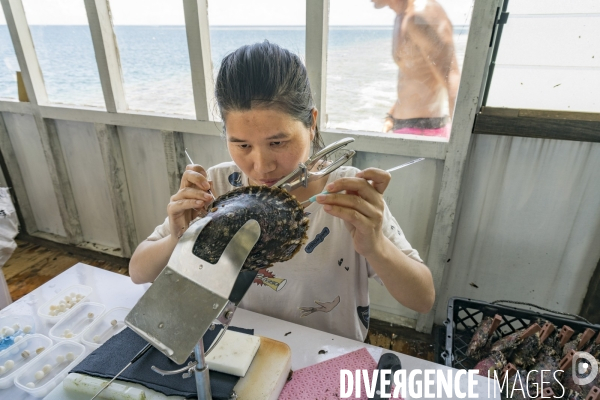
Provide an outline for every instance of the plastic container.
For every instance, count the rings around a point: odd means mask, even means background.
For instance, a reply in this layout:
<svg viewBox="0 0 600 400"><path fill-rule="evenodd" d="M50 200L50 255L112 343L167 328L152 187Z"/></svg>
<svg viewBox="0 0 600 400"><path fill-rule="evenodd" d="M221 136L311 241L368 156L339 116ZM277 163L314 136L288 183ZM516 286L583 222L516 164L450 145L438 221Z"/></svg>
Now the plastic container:
<svg viewBox="0 0 600 400"><path fill-rule="evenodd" d="M564 325L570 326L575 332L573 337L588 328L592 328L596 332L600 331L600 325L595 325L566 317L543 313L514 307L457 297L452 297L448 303L448 318L444 323L446 327L446 348L441 357L447 366L462 369L473 369L479 360L467 356L466 352L473 335L478 325L484 316L493 316L497 314L501 315L503 320L494 333L494 337L497 339L513 333L526 327L537 318L542 318L551 322L560 329Z"/></svg>
<svg viewBox="0 0 600 400"><path fill-rule="evenodd" d="M55 341L64 341L66 340L79 341L84 331L97 319L101 316L105 309L105 305L98 303L87 302L78 304L71 309L59 322L50 329L49 334L50 338Z"/></svg>
<svg viewBox="0 0 600 400"><path fill-rule="evenodd" d="M91 324L86 329L83 333L81 339L82 343L94 349L98 348L113 336L122 331L126 326L124 322L126 315L130 312L131 308L117 307L108 311L98 318ZM115 326L111 323L115 321Z"/></svg>
<svg viewBox="0 0 600 400"><path fill-rule="evenodd" d="M69 287L63 290L41 306L38 310L38 315L47 322L52 323L56 323L70 311L65 305L65 311L57 310L61 313L57 315L51 315L51 306L59 307L61 302L66 302L65 297L72 295L70 294L81 295L81 299L77 301L77 304L87 301L88 296L93 292L92 287L77 284Z"/></svg>
<svg viewBox="0 0 600 400"><path fill-rule="evenodd" d="M54 345L45 351L33 361L27 364L15 377L14 383L20 389L35 397L41 398L47 395L67 376L68 372L84 358L85 354L85 348L82 344L71 341L64 341ZM45 366L51 366L41 379L36 379L36 373L43 371ZM60 355L63 361L57 359Z"/></svg>
<svg viewBox="0 0 600 400"><path fill-rule="evenodd" d="M32 315L8 315L0 318L0 353L4 350L13 345L15 338L19 336L23 338L27 335L34 334L35 332L35 321Z"/></svg>
<svg viewBox="0 0 600 400"><path fill-rule="evenodd" d="M41 355L52 346L52 340L45 336L40 334L31 334L1 353L0 354L0 366L6 367L7 361L11 360L14 364L11 368L0 375L0 389L5 389L10 387L13 385L14 377L19 373L22 368ZM27 353L23 354L25 352L29 352L27 357Z"/></svg>

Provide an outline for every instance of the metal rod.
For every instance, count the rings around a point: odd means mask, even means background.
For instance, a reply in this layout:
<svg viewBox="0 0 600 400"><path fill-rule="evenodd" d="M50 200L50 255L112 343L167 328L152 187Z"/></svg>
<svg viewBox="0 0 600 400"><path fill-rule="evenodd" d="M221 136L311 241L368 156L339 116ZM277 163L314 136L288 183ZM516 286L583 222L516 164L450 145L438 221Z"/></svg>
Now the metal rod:
<svg viewBox="0 0 600 400"><path fill-rule="evenodd" d="M198 400L212 400L212 395L210 385L209 371L206 363L204 351L203 340L201 337L194 349L194 352L197 363L195 367L194 375L196 383Z"/></svg>

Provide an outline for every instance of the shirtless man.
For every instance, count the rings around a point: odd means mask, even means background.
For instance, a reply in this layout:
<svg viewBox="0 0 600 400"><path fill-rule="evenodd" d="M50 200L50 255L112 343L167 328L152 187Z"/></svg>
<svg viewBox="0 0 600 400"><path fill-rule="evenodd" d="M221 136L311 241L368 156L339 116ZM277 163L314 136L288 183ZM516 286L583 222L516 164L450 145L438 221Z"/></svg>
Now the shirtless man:
<svg viewBox="0 0 600 400"><path fill-rule="evenodd" d="M453 39L453 27L443 8L434 0L371 0L378 9L387 6L397 13L394 25L392 48L392 55L399 68L396 102L392 105L382 131L387 132L448 137L450 132L450 116L454 109L460 76L455 54Z"/></svg>

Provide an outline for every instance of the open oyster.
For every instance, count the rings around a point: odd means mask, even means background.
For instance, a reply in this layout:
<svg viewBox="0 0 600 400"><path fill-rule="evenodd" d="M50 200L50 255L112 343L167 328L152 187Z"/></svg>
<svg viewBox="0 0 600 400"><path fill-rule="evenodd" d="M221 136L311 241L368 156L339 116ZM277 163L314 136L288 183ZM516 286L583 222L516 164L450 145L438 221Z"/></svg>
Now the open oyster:
<svg viewBox="0 0 600 400"><path fill-rule="evenodd" d="M306 234L309 220L305 217L303 208L295 198L285 190L263 186L248 186L235 189L221 196L214 201L207 215L213 219L204 228L196 240L192 251L197 257L214 264L218 261L225 248L235 234L248 220L253 219L259 223L261 230L261 236L243 265L242 270L254 270L271 266L275 263L289 260L297 253L307 238Z"/></svg>

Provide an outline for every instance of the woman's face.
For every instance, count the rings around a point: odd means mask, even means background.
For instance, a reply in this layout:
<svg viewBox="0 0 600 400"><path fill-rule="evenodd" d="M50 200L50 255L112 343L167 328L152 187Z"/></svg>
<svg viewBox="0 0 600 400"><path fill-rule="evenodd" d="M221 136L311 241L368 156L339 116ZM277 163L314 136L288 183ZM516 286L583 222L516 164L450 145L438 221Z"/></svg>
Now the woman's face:
<svg viewBox="0 0 600 400"><path fill-rule="evenodd" d="M249 178L250 184L271 186L297 168L298 164L307 160L310 153L310 145L314 135L314 127L310 129L305 127L303 123L280 111L271 109L253 109L246 111L233 111L228 113L225 123L227 144L230 155L235 163ZM314 121L316 121L317 110L313 110Z"/></svg>

